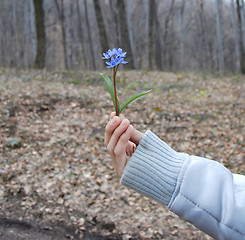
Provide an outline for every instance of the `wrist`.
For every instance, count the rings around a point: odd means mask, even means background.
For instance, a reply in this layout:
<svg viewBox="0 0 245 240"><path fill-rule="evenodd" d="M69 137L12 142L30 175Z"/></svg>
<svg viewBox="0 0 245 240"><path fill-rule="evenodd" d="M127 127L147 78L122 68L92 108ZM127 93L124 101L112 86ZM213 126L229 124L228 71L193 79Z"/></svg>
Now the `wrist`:
<svg viewBox="0 0 245 240"><path fill-rule="evenodd" d="M125 168L124 173L121 179L121 184L128 187L133 189L142 194L154 199L159 202L165 205L168 205L173 194L175 190L177 183L178 176L182 166L186 158L185 154L176 152L164 142L151 132L147 131L140 142L136 150Z"/></svg>

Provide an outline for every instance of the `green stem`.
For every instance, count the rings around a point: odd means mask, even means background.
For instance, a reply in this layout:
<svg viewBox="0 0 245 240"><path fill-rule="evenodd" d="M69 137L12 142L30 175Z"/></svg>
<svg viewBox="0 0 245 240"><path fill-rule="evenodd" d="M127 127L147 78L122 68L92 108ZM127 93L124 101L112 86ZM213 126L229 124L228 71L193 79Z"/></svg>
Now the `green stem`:
<svg viewBox="0 0 245 240"><path fill-rule="evenodd" d="M119 116L118 109L117 93L116 90L116 70L117 72L116 67L114 67L113 70L113 81L114 87L115 101L116 112L116 116Z"/></svg>
<svg viewBox="0 0 245 240"><path fill-rule="evenodd" d="M117 68L115 70L115 74L116 74L119 66L118 64L115 68Z"/></svg>

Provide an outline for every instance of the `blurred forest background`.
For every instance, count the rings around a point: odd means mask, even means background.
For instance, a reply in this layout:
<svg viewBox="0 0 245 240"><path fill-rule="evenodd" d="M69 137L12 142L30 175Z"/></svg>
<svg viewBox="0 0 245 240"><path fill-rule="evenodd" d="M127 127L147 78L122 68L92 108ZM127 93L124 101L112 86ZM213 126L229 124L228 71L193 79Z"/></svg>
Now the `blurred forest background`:
<svg viewBox="0 0 245 240"><path fill-rule="evenodd" d="M94 70L101 69L104 65L100 58L100 54L110 48L119 47L128 52L127 57L129 63L125 68L134 69L149 69L167 71L181 71L236 72L245 73L244 53L245 49L245 10L243 0L117 0L5 0L1 0L0 9L0 66L10 68L18 68L79 69Z"/></svg>

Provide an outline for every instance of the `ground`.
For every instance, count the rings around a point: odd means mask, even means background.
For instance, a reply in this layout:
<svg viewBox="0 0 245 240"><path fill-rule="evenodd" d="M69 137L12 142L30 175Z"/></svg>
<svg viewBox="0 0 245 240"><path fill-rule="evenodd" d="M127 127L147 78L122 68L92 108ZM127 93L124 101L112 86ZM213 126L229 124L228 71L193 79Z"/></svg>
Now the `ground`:
<svg viewBox="0 0 245 240"><path fill-rule="evenodd" d="M180 219L163 206L120 185L119 180L112 167L110 159L103 144L104 138L104 128L113 109L109 94L98 72L89 72L73 71L69 72L19 71L2 69L0 76L0 207L0 239L108 239L211 239L206 235L190 224ZM244 140L245 118L245 82L243 76L212 77L203 74L150 72L144 71L119 71L118 82L120 102L138 91L153 88L153 92L132 104L123 111L125 115L138 130L144 131L150 129L176 150L199 156L203 156L221 162L233 172L245 174L245 144Z"/></svg>

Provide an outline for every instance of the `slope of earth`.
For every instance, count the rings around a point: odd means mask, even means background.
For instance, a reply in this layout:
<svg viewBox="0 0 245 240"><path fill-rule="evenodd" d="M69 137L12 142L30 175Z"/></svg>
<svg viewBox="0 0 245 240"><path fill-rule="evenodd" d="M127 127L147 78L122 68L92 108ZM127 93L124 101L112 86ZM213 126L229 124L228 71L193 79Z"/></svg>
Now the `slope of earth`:
<svg viewBox="0 0 245 240"><path fill-rule="evenodd" d="M80 72L60 72L52 73L36 71L20 72L5 70L0 75L0 207L0 239L153 239L211 239L207 235L180 219L166 208L151 200L121 186L111 164L110 159L103 144L104 138L104 129L112 110L112 104L104 83L97 72L88 73ZM245 144L244 140L245 120L245 82L243 76L217 78L209 77L204 79L194 74L177 74L157 72L121 71L118 76L119 96L121 102L138 91L153 88L153 92L125 108L124 114L136 128L142 131L150 129L176 150L217 160L234 172L245 174Z"/></svg>

